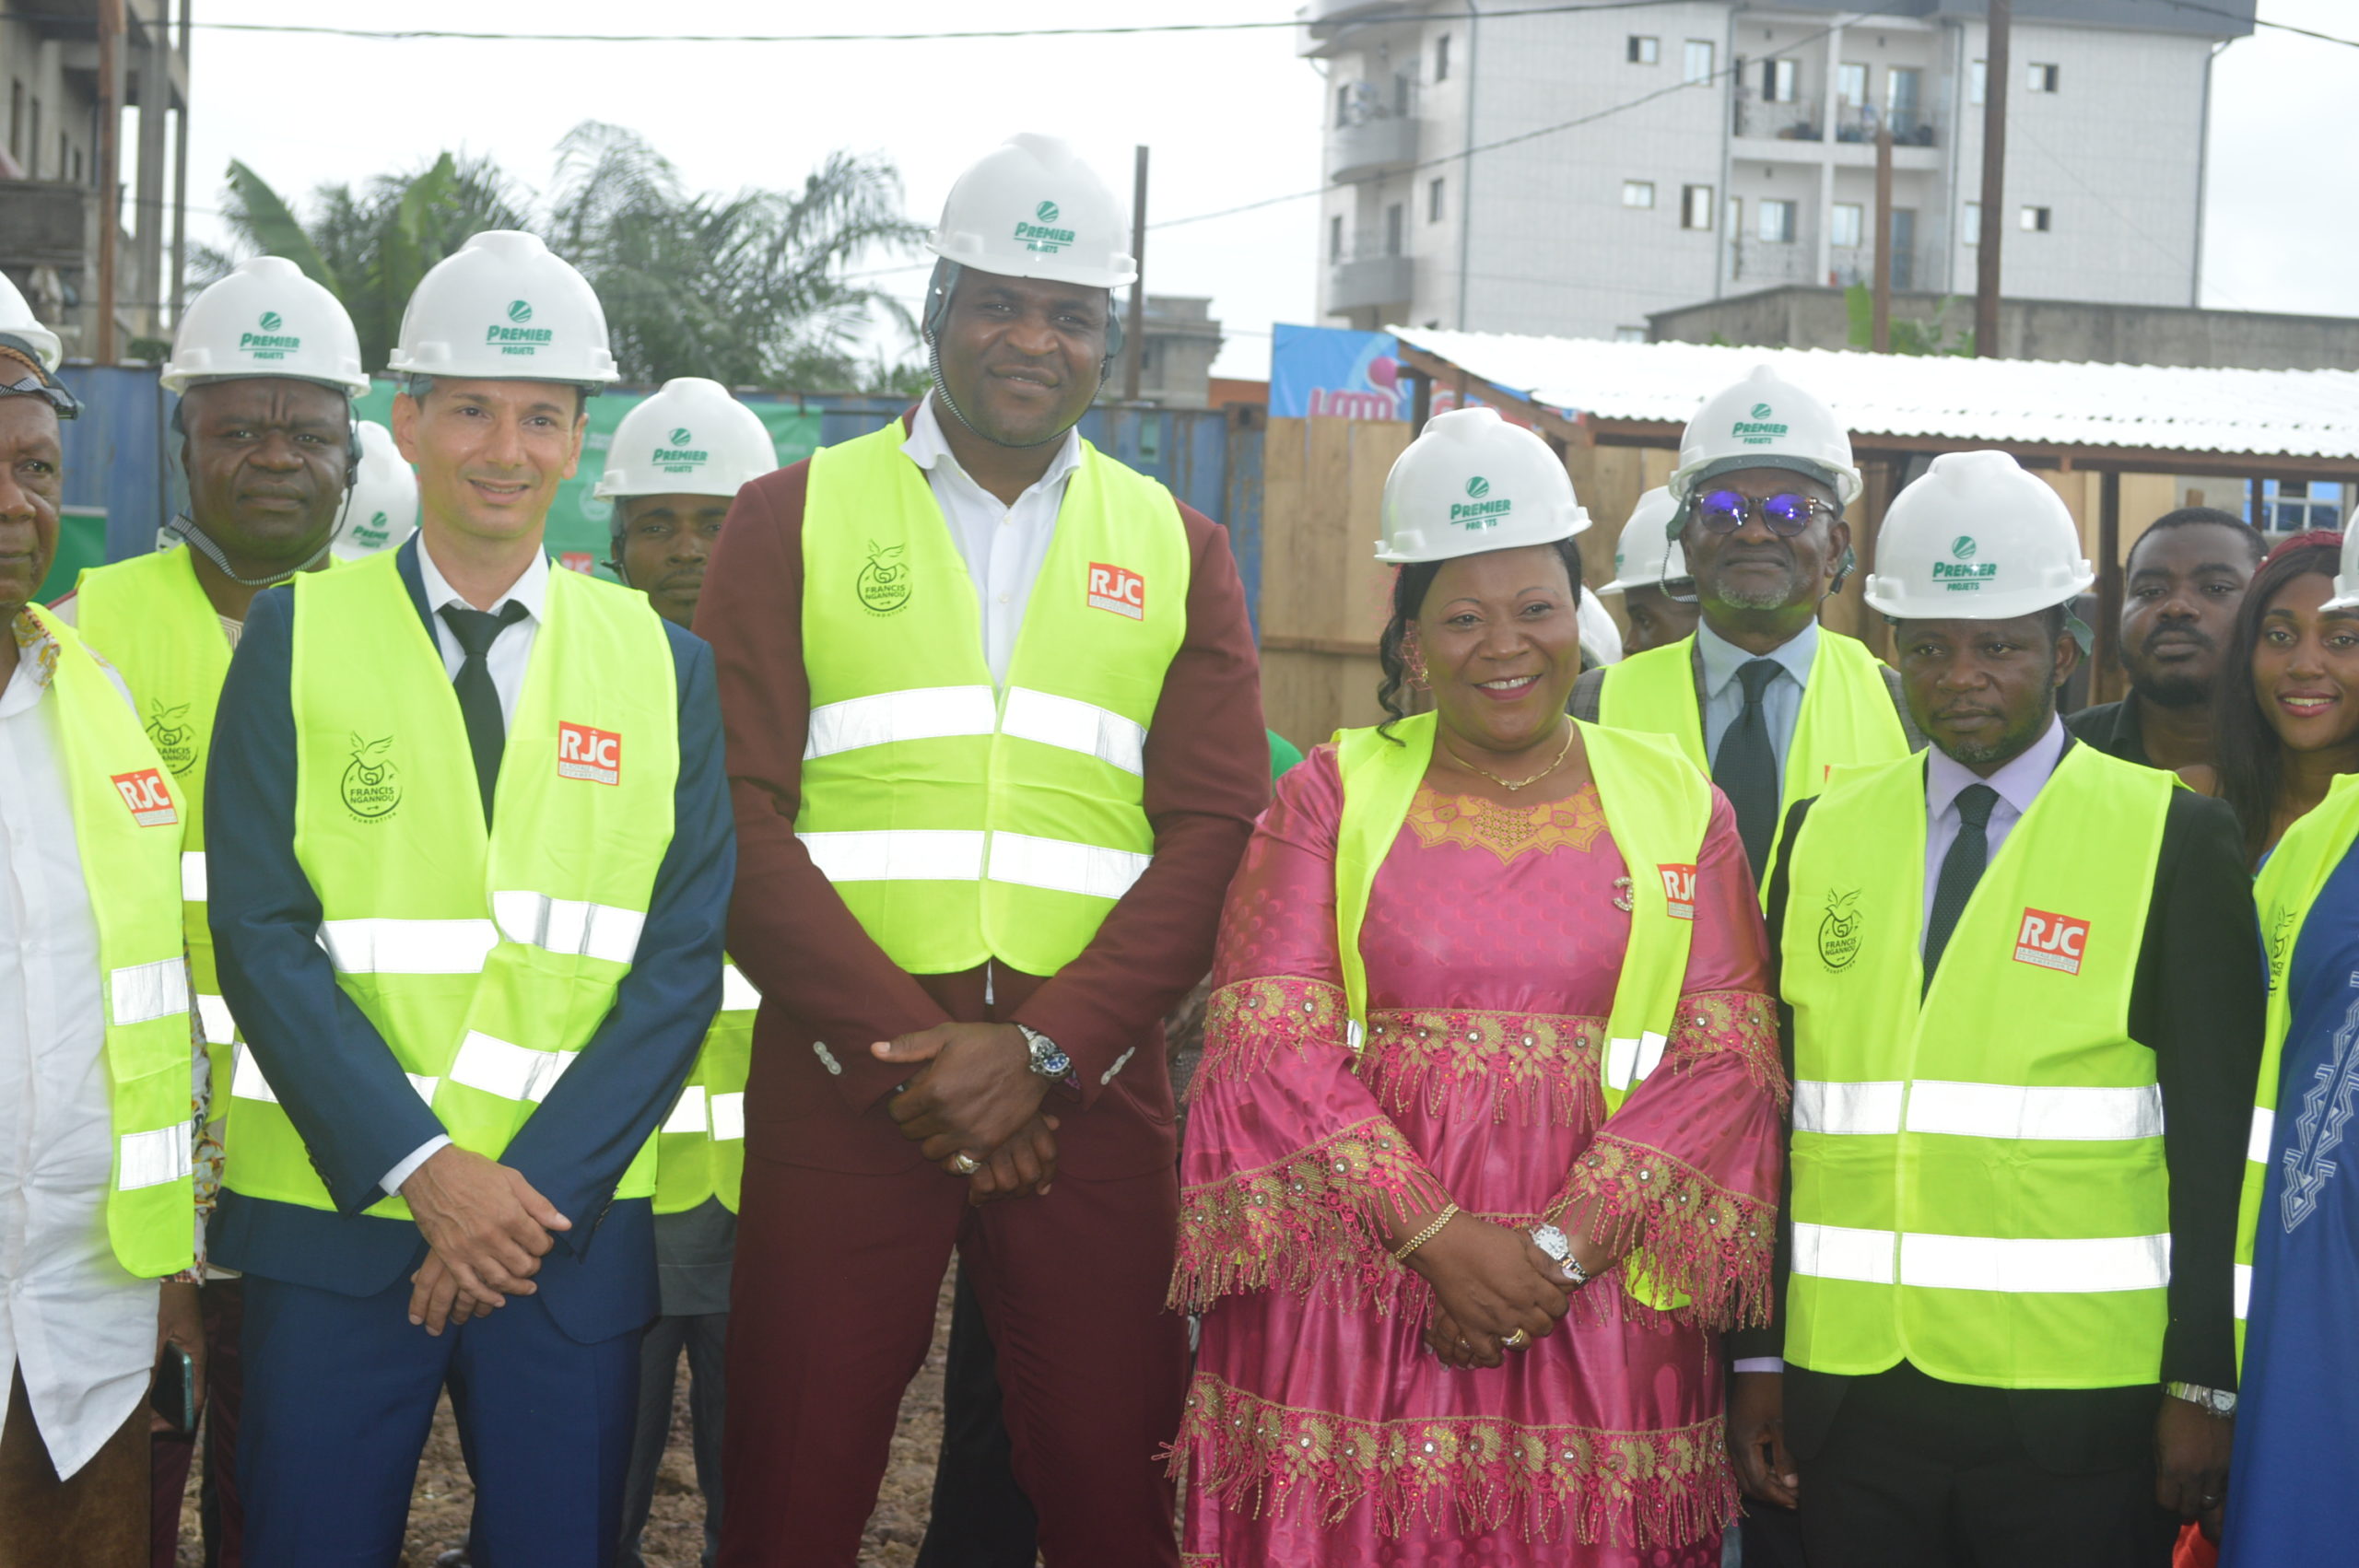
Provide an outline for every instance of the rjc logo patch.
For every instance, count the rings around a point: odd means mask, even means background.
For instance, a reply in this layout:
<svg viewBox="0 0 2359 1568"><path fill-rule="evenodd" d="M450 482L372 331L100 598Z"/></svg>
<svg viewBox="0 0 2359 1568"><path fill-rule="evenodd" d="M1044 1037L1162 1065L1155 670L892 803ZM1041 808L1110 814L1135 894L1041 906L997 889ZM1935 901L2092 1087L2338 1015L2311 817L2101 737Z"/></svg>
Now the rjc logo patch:
<svg viewBox="0 0 2359 1568"><path fill-rule="evenodd" d="M1093 562L1088 568L1087 605L1142 621L1144 615L1144 583L1141 576L1123 568Z"/></svg>
<svg viewBox="0 0 2359 1568"><path fill-rule="evenodd" d="M1672 918L1693 921L1695 916L1696 869L1693 864L1659 864L1658 870L1661 879L1670 914Z"/></svg>
<svg viewBox="0 0 2359 1568"><path fill-rule="evenodd" d="M562 778L618 786L621 735L589 726L560 721L557 774Z"/></svg>
<svg viewBox="0 0 2359 1568"><path fill-rule="evenodd" d="M2023 912L2014 954L2015 960L2074 976L2080 972L2090 926L2086 920L2027 907Z"/></svg>
<svg viewBox="0 0 2359 1568"><path fill-rule="evenodd" d="M111 776L111 781L123 798L137 824L143 826L175 825L180 821L172 797L159 771L153 767Z"/></svg>

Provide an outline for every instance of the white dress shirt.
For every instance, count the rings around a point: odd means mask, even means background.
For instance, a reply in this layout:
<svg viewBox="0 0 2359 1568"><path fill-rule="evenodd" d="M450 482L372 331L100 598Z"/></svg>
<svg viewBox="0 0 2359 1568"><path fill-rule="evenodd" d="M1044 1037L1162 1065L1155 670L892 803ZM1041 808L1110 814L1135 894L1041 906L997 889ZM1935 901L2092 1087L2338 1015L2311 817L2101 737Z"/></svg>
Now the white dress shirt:
<svg viewBox="0 0 2359 1568"><path fill-rule="evenodd" d="M535 551L527 568L488 609L498 614L511 601L522 605L527 613L513 624L500 628L486 656L487 666L500 701L504 723L512 723L539 622L545 613L551 568L546 552ZM437 641L449 676L454 681L465 659L464 650L440 612L447 606L476 609L453 589L438 568L422 533L417 555L422 582ZM397 1196L402 1184L430 1156L452 1141L445 1134L429 1140L387 1173L379 1185L390 1196Z"/></svg>
<svg viewBox="0 0 2359 1568"><path fill-rule="evenodd" d="M1942 864L1962 828L1963 820L1956 804L1957 796L1971 784L1985 784L1999 793L1985 828L1989 860L1994 862L2008 835L2026 812L2059 764L2068 737L2060 720L2054 719L2039 739L1985 779L1933 745L1928 748L1927 797L1928 822L1920 950L1931 916Z"/></svg>
<svg viewBox="0 0 2359 1568"><path fill-rule="evenodd" d="M1720 742L1743 710L1744 692L1737 672L1756 658L1768 658L1781 668L1763 690L1763 710L1778 779L1784 779L1787 755L1819 642L1819 625L1813 618L1791 639L1766 655L1755 655L1719 637L1706 623L1698 620L1696 636L1705 696L1703 721L1707 761L1716 761Z"/></svg>
<svg viewBox="0 0 2359 1568"><path fill-rule="evenodd" d="M995 684L1003 685L1030 593L1049 550L1067 483L1079 462L1078 430L1068 430L1043 476L1007 506L978 484L959 465L936 418L933 395L921 401L902 451L926 472L929 485L969 574L978 601L986 661Z"/></svg>
<svg viewBox="0 0 2359 1568"><path fill-rule="evenodd" d="M48 639L22 647L0 640L0 672L9 678L0 696L0 1368L13 1363L21 1373L33 1419L59 1475L70 1478L100 1450L144 1399L155 1357L158 1285L127 1273L114 1258L106 1230L105 1200L111 1183L111 1133L99 940L76 841L57 708L40 656Z"/></svg>

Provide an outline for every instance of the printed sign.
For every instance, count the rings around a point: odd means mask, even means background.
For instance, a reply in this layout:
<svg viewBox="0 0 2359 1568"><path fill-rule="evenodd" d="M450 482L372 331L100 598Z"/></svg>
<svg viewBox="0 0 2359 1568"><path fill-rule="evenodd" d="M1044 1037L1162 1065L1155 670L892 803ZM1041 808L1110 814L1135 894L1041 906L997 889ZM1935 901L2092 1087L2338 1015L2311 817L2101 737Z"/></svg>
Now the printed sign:
<svg viewBox="0 0 2359 1568"><path fill-rule="evenodd" d="M1696 867L1691 864L1661 864L1657 867L1662 882L1670 914L1672 918L1693 921L1695 916L1695 900L1696 878Z"/></svg>
<svg viewBox="0 0 2359 1568"><path fill-rule="evenodd" d="M1143 577L1123 568L1093 562L1088 568L1087 603L1089 606L1123 615L1135 620L1143 620L1144 614L1144 588Z"/></svg>
<svg viewBox="0 0 2359 1568"><path fill-rule="evenodd" d="M562 778L618 786L621 735L589 726L560 721L557 774Z"/></svg>
<svg viewBox="0 0 2359 1568"><path fill-rule="evenodd" d="M146 768L110 777L111 781L137 822L141 826L173 825L180 820L170 790L158 768Z"/></svg>
<svg viewBox="0 0 2359 1568"><path fill-rule="evenodd" d="M2015 960L2074 976L2080 972L2089 929L2087 921L2027 907L2023 913L2014 955Z"/></svg>

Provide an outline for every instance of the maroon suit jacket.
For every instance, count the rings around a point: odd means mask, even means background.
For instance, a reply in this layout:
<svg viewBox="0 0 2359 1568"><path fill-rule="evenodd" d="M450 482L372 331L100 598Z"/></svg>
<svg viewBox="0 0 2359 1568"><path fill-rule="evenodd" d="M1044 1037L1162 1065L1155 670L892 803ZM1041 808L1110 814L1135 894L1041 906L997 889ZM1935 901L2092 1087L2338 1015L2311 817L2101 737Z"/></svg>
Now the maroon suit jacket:
<svg viewBox="0 0 2359 1568"><path fill-rule="evenodd" d="M983 968L950 975L910 975L866 935L794 836L811 696L802 654L803 532L808 462L764 476L738 493L710 565L695 626L714 649L740 857L728 936L731 956L762 991L745 1107L749 1154L840 1172L885 1174L908 1168L921 1157L886 1114L884 1101L913 1070L875 1061L871 1043L951 1021L1019 1021L1054 1039L1074 1060L1080 1091L1054 1090L1043 1108L1059 1117L1060 1173L1104 1180L1172 1166L1177 1150L1160 1021L1209 968L1221 901L1270 787L1256 654L1239 579L1224 528L1181 504L1191 559L1185 641L1168 669L1144 750L1144 807L1156 836L1153 864L1110 911L1086 950L1052 977L994 967L988 1007ZM1126 1051L1136 1053L1109 1084L1100 1082ZM830 1071L813 1042L823 1042L839 1071ZM1044 579L1035 594L1063 591Z"/></svg>

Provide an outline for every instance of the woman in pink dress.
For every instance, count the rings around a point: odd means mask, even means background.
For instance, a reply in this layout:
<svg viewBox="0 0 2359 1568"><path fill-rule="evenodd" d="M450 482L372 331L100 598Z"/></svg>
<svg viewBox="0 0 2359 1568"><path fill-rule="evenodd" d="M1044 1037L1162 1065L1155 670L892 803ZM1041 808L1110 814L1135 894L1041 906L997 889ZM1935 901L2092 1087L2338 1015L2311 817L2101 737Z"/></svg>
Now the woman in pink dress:
<svg viewBox="0 0 2359 1568"><path fill-rule="evenodd" d="M1317 750L1281 783L1229 894L1186 1144L1175 1304L1203 1314L1201 1352L1175 1458L1187 1472L1186 1564L1495 1568L1528 1563L1713 1568L1737 1499L1725 1445L1718 1331L1764 1316L1785 1094L1755 893L1727 802L1686 772L1695 809L1684 865L1630 863L1615 819L1649 816L1654 793L1600 784L1649 759L1631 739L1574 724L1564 709L1578 667L1579 511L1554 455L1485 410L1438 416L1397 466L1386 494L1387 558L1403 560L1383 646L1396 756L1362 731ZM1607 1027L1637 920L1682 942L1685 965L1664 973L1664 1029L1610 1045ZM1481 469L1495 498L1514 489L1515 435L1540 454L1512 523L1469 541L1418 523L1420 496L1470 493L1457 469ZM1352 919L1354 837L1344 793L1387 766L1411 768L1398 834L1378 833L1363 916ZM1355 1031L1339 927L1339 871L1366 979L1362 1027ZM1434 716L1400 720L1403 675L1432 691Z"/></svg>

